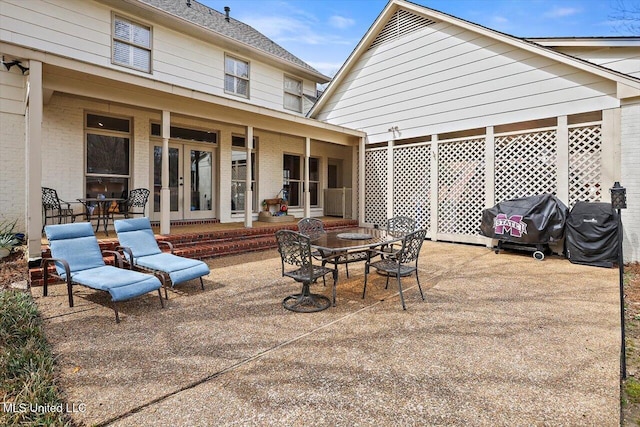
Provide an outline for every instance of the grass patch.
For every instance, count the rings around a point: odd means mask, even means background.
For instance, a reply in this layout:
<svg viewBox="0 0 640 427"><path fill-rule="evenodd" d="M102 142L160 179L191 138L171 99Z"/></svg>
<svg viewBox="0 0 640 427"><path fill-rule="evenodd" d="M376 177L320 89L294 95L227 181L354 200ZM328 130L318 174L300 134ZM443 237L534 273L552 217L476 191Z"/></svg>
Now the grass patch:
<svg viewBox="0 0 640 427"><path fill-rule="evenodd" d="M629 403L634 404L640 403L640 381L639 381L632 377L629 377L625 382L624 387L626 396Z"/></svg>
<svg viewBox="0 0 640 427"><path fill-rule="evenodd" d="M0 425L30 425L71 426L70 418L64 413L66 406L61 399L55 382L54 359L44 335L41 319L31 295L23 292L7 290L0 290Z"/></svg>

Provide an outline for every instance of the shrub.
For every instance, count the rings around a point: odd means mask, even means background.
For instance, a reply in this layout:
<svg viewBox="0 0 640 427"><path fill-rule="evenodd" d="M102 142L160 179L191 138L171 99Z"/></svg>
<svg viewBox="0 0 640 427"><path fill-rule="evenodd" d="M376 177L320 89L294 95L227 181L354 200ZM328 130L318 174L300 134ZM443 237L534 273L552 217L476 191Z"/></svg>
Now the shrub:
<svg viewBox="0 0 640 427"><path fill-rule="evenodd" d="M55 382L54 359L43 332L42 323L35 304L29 294L17 291L3 290L0 294L0 402L4 402L0 408L0 425L45 425L66 426L71 425L68 415L51 410L33 410L33 408L54 407L59 405L66 406L59 397L59 392Z"/></svg>

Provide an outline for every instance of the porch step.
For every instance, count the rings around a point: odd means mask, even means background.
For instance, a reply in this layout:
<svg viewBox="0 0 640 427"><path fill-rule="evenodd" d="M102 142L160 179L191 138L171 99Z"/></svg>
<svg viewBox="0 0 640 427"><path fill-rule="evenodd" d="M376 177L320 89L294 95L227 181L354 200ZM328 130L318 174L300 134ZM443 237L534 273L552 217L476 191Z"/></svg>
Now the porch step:
<svg viewBox="0 0 640 427"><path fill-rule="evenodd" d="M197 259L203 259L269 249L276 248L277 244L275 237L275 231L282 229L287 229L297 231L296 223L280 224L275 224L271 226L250 228L242 228L222 230L204 230L200 232L180 233L165 236L155 235L158 241L167 241L172 244L176 255ZM330 231L352 228L358 225L357 220L338 220L325 222L325 229ZM41 267L30 269L30 280L31 286L41 286L43 282L43 275ZM119 244L117 238L98 239L101 250L114 250ZM48 247L43 244L42 251L42 257L47 259L51 256Z"/></svg>

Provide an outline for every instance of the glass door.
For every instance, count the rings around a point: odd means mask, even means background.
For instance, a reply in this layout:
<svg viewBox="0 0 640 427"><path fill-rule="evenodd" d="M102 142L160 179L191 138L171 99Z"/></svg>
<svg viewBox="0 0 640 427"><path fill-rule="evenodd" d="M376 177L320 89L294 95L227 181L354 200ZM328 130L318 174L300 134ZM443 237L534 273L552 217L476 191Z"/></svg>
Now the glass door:
<svg viewBox="0 0 640 427"><path fill-rule="evenodd" d="M182 206L184 181L183 176L182 159L182 146L169 144L169 179L171 220L178 220L183 218ZM153 216L155 220L160 220L160 197L162 185L162 146L154 146L153 155L153 179L154 183L153 200Z"/></svg>
<svg viewBox="0 0 640 427"><path fill-rule="evenodd" d="M214 180L214 176L213 171L215 163L215 152L209 147L184 146L185 158L185 167L189 172L185 177L184 187L188 190L184 196L185 200L184 219L195 219L214 218L214 208L215 202L213 198Z"/></svg>
<svg viewBox="0 0 640 427"><path fill-rule="evenodd" d="M213 195L214 183L214 175L215 153L212 148L169 143L169 178L170 200L170 220L197 219L205 219L214 218L215 202ZM160 193L162 182L162 147L155 145L153 151L153 157L154 203L153 216L155 220L160 220Z"/></svg>

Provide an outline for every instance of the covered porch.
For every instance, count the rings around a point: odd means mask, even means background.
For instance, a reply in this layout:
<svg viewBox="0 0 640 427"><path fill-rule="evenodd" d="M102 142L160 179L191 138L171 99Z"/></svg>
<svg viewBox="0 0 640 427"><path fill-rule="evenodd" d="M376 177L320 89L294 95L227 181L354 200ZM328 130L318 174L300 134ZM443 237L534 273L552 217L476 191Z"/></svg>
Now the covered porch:
<svg viewBox="0 0 640 427"><path fill-rule="evenodd" d="M347 217L357 219L358 206L357 186L365 180L358 177L359 154L363 152L365 133L253 105L127 75L86 65L82 70L61 58L54 64L33 62L29 76L27 158L27 224L30 257L35 259L41 252L42 207L40 186L55 188L61 199L70 201L102 194L119 196L134 188L148 188L152 193L144 212L157 226L157 234L176 235L176 223L206 223L235 224L248 229L262 226L259 215L265 208L263 200L286 196L290 215L297 217L322 216L325 211L324 189L347 188L353 190ZM79 204L74 209L83 210Z"/></svg>

